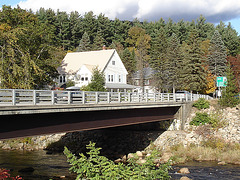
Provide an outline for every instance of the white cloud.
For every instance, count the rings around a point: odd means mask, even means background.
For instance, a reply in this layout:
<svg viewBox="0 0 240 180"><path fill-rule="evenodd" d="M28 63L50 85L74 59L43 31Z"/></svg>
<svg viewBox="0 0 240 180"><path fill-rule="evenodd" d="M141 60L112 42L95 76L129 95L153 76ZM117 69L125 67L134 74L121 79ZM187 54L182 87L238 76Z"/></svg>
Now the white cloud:
<svg viewBox="0 0 240 180"><path fill-rule="evenodd" d="M201 14L206 17L210 21L214 21L227 20L238 17L240 16L240 0L57 0L26 0L19 3L20 7L26 9L31 9L35 11L42 7L46 9L50 8L54 10L67 11L68 13L72 11L78 11L82 16L86 12L93 11L96 16L101 13L113 20L116 17L120 19L126 19L131 20L136 17L142 20L157 20L162 17L166 19L171 18L175 20L181 19L190 20L197 18Z"/></svg>

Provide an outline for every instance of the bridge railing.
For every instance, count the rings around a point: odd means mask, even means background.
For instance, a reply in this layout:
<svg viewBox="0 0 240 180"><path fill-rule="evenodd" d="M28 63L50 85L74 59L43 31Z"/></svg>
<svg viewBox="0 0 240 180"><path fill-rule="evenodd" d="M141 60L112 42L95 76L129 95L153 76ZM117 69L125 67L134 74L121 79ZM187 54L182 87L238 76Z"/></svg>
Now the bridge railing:
<svg viewBox="0 0 240 180"><path fill-rule="evenodd" d="M62 91L40 90L34 90L12 89L0 89L0 105L43 105L50 104L48 105L61 104L89 104L112 103L126 103L149 102L167 102L176 101L176 94L170 93L139 93L117 92L100 92L78 91ZM190 95L188 94L185 99L181 99L181 101L194 101L200 98L210 99L211 97L207 95L193 94Z"/></svg>

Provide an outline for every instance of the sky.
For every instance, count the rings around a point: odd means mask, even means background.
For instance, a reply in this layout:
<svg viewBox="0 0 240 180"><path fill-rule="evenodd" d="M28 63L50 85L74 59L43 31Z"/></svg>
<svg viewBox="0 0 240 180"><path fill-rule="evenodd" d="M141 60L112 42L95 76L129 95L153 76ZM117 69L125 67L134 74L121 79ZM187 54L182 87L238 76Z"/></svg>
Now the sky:
<svg viewBox="0 0 240 180"><path fill-rule="evenodd" d="M61 11L65 11L69 13L72 11L78 11L82 16L87 12L92 11L96 15L103 14L110 19L131 20L137 18L141 21L145 20L150 21L156 21L162 18L167 21L170 18L176 22L182 19L186 21L190 21L195 20L201 15L205 17L207 22L214 23L215 25L222 21L227 25L230 22L232 26L238 33L240 36L240 0L0 0L0 7L5 4L14 7L18 5L23 9L31 9L35 12L42 7L46 9L50 8L56 11L59 9Z"/></svg>

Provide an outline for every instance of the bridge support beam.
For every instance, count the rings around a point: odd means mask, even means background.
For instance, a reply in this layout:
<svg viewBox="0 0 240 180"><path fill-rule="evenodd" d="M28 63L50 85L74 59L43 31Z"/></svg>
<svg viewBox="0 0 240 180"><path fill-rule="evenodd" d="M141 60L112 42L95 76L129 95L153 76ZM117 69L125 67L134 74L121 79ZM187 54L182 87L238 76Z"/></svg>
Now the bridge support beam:
<svg viewBox="0 0 240 180"><path fill-rule="evenodd" d="M29 114L2 115L1 116L0 139L7 139L19 137L31 136L47 134L51 134L65 132L81 131L86 130L100 129L104 128L121 126L144 123L161 121L174 119L175 114L179 111L179 106L175 106L171 107L165 107L143 108L121 109L110 110L88 111L66 112L51 113Z"/></svg>

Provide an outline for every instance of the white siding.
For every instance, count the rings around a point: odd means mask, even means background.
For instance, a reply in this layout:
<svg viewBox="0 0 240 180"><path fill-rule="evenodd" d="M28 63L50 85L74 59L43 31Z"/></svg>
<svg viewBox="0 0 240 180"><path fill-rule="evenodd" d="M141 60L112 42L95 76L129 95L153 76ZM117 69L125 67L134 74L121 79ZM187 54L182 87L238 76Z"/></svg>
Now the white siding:
<svg viewBox="0 0 240 180"><path fill-rule="evenodd" d="M128 73L127 72L120 58L116 52L114 54L108 63L104 70L104 72L107 84L108 83L122 83L126 84L126 77ZM111 77L109 82L109 77L113 76L113 81L111 81ZM121 82L119 82L119 75L121 78Z"/></svg>
<svg viewBox="0 0 240 180"><path fill-rule="evenodd" d="M91 82L92 73L90 71L84 64L77 72L75 76L75 86L80 87L85 86L89 84L89 82Z"/></svg>

